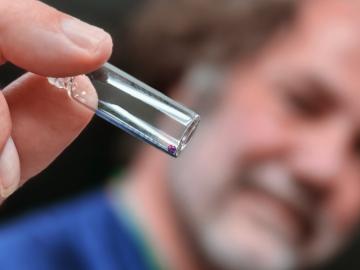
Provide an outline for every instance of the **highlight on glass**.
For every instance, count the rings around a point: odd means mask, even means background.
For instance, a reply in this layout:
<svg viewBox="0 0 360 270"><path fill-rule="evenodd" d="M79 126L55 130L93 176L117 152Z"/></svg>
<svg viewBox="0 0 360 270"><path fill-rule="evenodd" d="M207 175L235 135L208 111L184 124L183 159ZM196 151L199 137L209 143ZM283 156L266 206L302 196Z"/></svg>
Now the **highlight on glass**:
<svg viewBox="0 0 360 270"><path fill-rule="evenodd" d="M58 88L66 90L70 97L92 110L100 117L130 134L152 145L174 157L178 157L188 144L198 126L200 119L199 115L177 102L110 64L108 62L99 69L91 73L86 74L91 81L95 88L98 96L98 104L95 105L87 100L87 96L86 89L79 89L76 83L76 77L60 78L48 78L49 82Z"/></svg>

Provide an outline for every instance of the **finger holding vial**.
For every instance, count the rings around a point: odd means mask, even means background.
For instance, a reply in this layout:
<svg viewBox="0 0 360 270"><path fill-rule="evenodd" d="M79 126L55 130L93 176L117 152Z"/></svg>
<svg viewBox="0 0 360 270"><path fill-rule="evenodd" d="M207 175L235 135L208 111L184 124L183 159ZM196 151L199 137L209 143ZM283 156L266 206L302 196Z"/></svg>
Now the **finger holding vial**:
<svg viewBox="0 0 360 270"><path fill-rule="evenodd" d="M81 106L64 92L49 84L45 76L70 76L90 72L98 68L107 61L111 54L112 48L111 36L103 30L61 12L39 1L31 0L2 0L0 6L0 65L7 61L28 71L30 71L12 83L0 92L0 203L29 179L44 169L75 139L92 118L93 112ZM92 85L88 79L80 76L77 80L78 85L85 91L89 102L97 103L97 95Z"/></svg>

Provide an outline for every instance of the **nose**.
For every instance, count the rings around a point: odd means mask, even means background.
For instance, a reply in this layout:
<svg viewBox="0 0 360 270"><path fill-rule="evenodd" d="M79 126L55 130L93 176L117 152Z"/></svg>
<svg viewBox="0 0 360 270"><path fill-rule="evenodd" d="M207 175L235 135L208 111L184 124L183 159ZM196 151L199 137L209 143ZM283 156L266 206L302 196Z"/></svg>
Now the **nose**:
<svg viewBox="0 0 360 270"><path fill-rule="evenodd" d="M347 157L347 151L351 138L351 127L345 120L339 119L332 119L320 124L299 128L293 135L291 150L288 161L292 170L297 177L301 181L306 185L322 189L329 188L333 183L334 179L338 176L346 161Z"/></svg>

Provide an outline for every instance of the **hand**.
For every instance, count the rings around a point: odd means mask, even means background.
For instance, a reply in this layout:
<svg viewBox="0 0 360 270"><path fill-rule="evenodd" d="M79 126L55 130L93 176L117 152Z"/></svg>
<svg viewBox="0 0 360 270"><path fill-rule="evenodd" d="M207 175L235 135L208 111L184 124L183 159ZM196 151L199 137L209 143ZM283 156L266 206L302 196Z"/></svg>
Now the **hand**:
<svg viewBox="0 0 360 270"><path fill-rule="evenodd" d="M65 91L59 90L50 85L44 76L63 77L86 73L96 69L109 59L112 48L111 37L101 29L97 28L56 10L36 0L0 0L0 64L8 61L33 73L27 73L0 92L0 202L11 194L27 180L48 166L80 132L90 120L92 116L91 112L70 99ZM95 94L94 90L88 80L83 78L77 83L83 88Z"/></svg>

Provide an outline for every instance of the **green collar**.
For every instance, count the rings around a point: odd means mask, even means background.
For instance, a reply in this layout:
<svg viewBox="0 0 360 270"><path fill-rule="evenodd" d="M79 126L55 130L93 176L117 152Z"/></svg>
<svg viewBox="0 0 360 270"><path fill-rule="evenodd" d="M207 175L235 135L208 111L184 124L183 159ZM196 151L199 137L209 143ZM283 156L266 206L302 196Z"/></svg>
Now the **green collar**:
<svg viewBox="0 0 360 270"><path fill-rule="evenodd" d="M138 219L131 209L123 199L121 185L117 182L113 182L107 190L110 191L110 203L112 204L114 211L116 215L125 225L128 230L134 238L138 244L141 249L140 251L146 259L149 269L150 270L162 270L167 269L161 265L154 251L151 247L150 242L144 231L140 227Z"/></svg>

